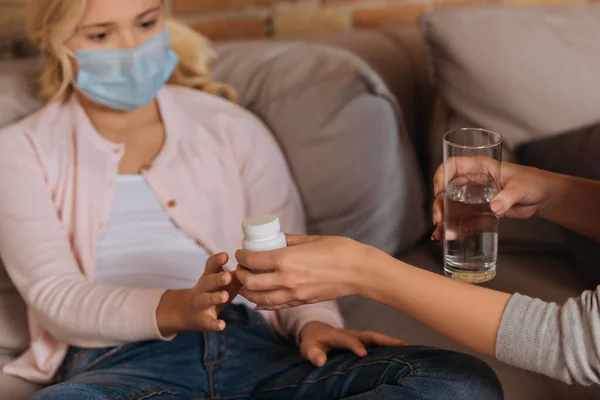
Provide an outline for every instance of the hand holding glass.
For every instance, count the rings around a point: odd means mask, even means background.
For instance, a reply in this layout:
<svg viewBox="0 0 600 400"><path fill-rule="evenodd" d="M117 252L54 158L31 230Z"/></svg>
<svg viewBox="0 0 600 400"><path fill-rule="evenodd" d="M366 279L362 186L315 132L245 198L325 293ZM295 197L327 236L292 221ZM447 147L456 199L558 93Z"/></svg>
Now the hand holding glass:
<svg viewBox="0 0 600 400"><path fill-rule="evenodd" d="M444 270L446 275L454 279L471 283L481 283L495 278L498 247L498 218L490 209L490 201L501 191L500 166L502 155L502 143L501 136L494 132L482 129L462 129L448 132L444 137L444 179L445 183L444 210Z"/></svg>

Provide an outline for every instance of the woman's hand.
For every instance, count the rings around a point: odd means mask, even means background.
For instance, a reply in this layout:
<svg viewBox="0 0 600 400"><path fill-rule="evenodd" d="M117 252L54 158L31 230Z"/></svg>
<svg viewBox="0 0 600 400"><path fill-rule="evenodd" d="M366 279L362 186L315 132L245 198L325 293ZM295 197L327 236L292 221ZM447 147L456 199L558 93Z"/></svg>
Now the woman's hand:
<svg viewBox="0 0 600 400"><path fill-rule="evenodd" d="M521 219L533 217L540 214L543 208L548 206L553 195L553 182L561 178L557 175L535 168L504 162L501 165L501 181L502 189L490 203L491 210L499 217L517 218ZM432 237L435 240L442 240L444 231L443 220L444 194L446 189L444 182L444 167L442 164L438 169L434 177L434 195L436 196L433 208L433 222L437 225ZM461 174L468 174L470 168L482 169L481 160L465 157L457 160L453 165L461 170Z"/></svg>
<svg viewBox="0 0 600 400"><path fill-rule="evenodd" d="M236 274L243 286L240 293L249 300L257 304L259 309L277 310L309 303L314 303L357 294L363 269L377 264L373 259L378 250L347 238L335 237L301 236L287 235L288 248L266 252L253 252L240 250L235 254L239 265Z"/></svg>
<svg viewBox="0 0 600 400"><path fill-rule="evenodd" d="M379 333L363 331L336 329L320 322L313 322L306 325L302 330L300 336L300 349L302 356L317 367L323 367L327 361L327 354L332 351L339 349L350 350L360 357L364 357L368 354L365 346L377 347L394 346L405 346L403 341Z"/></svg>
<svg viewBox="0 0 600 400"><path fill-rule="evenodd" d="M225 321L218 319L218 314L225 306L229 304L238 293L241 285L237 279L232 273L224 271L223 267L228 261L228 256L225 252L211 256L207 262L204 274L193 288L180 290L168 290L163 296L157 310L157 322L162 335L167 336L186 331L221 331L225 329Z"/></svg>

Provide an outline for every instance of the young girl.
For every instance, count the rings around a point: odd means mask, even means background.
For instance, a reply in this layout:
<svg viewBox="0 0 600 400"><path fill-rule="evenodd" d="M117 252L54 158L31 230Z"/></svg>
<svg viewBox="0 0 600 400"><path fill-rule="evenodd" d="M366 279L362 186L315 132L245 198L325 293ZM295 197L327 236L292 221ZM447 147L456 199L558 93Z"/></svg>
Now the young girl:
<svg viewBox="0 0 600 400"><path fill-rule="evenodd" d="M210 81L206 65L212 55L206 42L184 27L165 21L165 6L161 0L31 0L29 6L29 29L36 42L49 59L41 80L41 93L49 102L40 112L0 132L0 252L5 268L28 305L31 346L19 359L5 366L4 373L51 385L33 397L37 399L157 399L186 398L259 399L422 398L487 399L502 398L495 374L480 361L464 355L427 348L401 347L402 342L376 333L345 330L335 302L278 312L272 318L278 333L237 294L238 279L222 269L241 241L240 221L253 213L279 214L286 231L303 232L305 228L300 200L280 151L267 129L246 111L211 94L233 99L230 88Z"/></svg>

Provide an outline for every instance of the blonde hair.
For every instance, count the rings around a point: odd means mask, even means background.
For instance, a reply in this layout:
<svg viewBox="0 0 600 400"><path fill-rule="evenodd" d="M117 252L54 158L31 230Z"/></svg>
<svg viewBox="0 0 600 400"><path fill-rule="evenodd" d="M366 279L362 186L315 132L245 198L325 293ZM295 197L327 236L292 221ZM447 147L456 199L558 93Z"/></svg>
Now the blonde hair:
<svg viewBox="0 0 600 400"><path fill-rule="evenodd" d="M47 101L63 101L69 97L73 90L72 83L74 76L69 57L64 44L76 31L87 6L87 0L28 0L27 29L31 38L41 51L48 55L48 60L40 78L40 96ZM235 101L236 97L235 91L228 85L213 81L210 75L210 66L214 60L215 54L208 40L185 25L173 20L168 20L167 27L171 36L171 44L173 51L179 56L180 61L168 83L197 89Z"/></svg>

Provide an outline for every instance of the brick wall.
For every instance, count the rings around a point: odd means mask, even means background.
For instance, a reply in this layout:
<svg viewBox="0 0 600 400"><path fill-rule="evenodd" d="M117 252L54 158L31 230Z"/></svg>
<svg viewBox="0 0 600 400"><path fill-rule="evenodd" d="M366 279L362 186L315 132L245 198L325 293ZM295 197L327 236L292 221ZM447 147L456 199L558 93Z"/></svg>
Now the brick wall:
<svg viewBox="0 0 600 400"><path fill-rule="evenodd" d="M340 32L353 29L372 28L379 28L388 26L415 25L420 15L427 11L456 7L502 4L527 5L568 4L582 4L599 0L168 0L171 14L189 23L200 32L214 39L230 39L268 37L291 37L323 33Z"/></svg>
<svg viewBox="0 0 600 400"><path fill-rule="evenodd" d="M600 2L600 0L166 0L171 15L188 23L199 31L213 39L231 39L269 37L295 37L323 33L340 32L353 29L372 28L405 25L415 25L422 12L452 7L461 7L473 5L509 4L524 5L559 4L580 4L590 2ZM0 51L5 37L21 32L24 16L24 0L0 0Z"/></svg>

